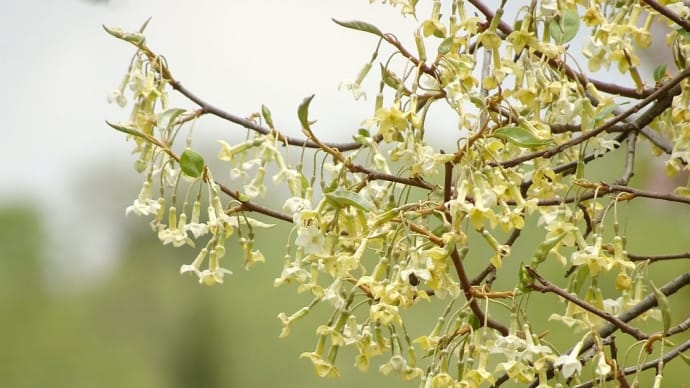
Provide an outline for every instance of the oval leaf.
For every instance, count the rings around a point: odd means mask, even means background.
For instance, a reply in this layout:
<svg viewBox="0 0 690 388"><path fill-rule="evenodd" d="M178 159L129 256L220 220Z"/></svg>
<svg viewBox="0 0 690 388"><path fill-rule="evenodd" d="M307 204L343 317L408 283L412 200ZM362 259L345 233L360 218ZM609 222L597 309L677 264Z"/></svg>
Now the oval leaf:
<svg viewBox="0 0 690 388"><path fill-rule="evenodd" d="M662 318L662 323L664 331L664 334L667 333L671 325L671 307L669 301L667 297L661 290L656 287L654 283L650 279L650 285L652 289L659 308L661 312Z"/></svg>
<svg viewBox="0 0 690 388"><path fill-rule="evenodd" d="M298 117L301 124L304 129L308 129L309 127L308 113L309 105L315 95L308 96L310 97L305 97L301 104L299 105L298 110Z"/></svg>
<svg viewBox="0 0 690 388"><path fill-rule="evenodd" d="M455 37L451 36L443 40L439 46L437 50L437 51L439 55L444 55L448 53L449 53L453 46Z"/></svg>
<svg viewBox="0 0 690 388"><path fill-rule="evenodd" d="M597 126L605 119L611 114L613 113L616 108L620 105L614 104L616 103L612 103L602 108L601 110L596 116L594 120L594 125Z"/></svg>
<svg viewBox="0 0 690 388"><path fill-rule="evenodd" d="M204 161L202 156L189 148L187 148L181 155L179 163L183 173L188 176L195 178L199 177L203 171L204 165Z"/></svg>
<svg viewBox="0 0 690 388"><path fill-rule="evenodd" d="M353 206L362 210L369 212L373 212L373 209L370 203L363 198L357 193L345 190L337 190L325 194L326 198L333 203L340 207Z"/></svg>
<svg viewBox="0 0 690 388"><path fill-rule="evenodd" d="M116 130L127 134L145 139L147 139L147 136L137 128L133 126L116 124L106 121L106 124L112 128Z"/></svg>
<svg viewBox="0 0 690 388"><path fill-rule="evenodd" d="M654 81L658 83L659 82L666 78L666 71L667 67L666 64L662 64L658 66L657 66L654 71L653 73Z"/></svg>
<svg viewBox="0 0 690 388"><path fill-rule="evenodd" d="M549 25L549 31L556 44L563 44L572 40L578 32L580 21L579 15L576 9L568 9L563 12L558 21L552 21Z"/></svg>
<svg viewBox="0 0 690 388"><path fill-rule="evenodd" d="M344 27L361 31L370 33L380 37L384 34L375 26L371 24L365 22L359 21L341 21L336 19L332 19L335 23Z"/></svg>
<svg viewBox="0 0 690 388"><path fill-rule="evenodd" d="M512 126L510 127L503 127L495 130L492 136L508 141L520 147L527 148L533 148L549 144L553 141L549 140L538 138L525 128L517 126Z"/></svg>
<svg viewBox="0 0 690 388"><path fill-rule="evenodd" d="M275 128L273 122L271 113L268 107L262 104L261 108L262 116L265 121L269 127L271 129Z"/></svg>
<svg viewBox="0 0 690 388"><path fill-rule="evenodd" d="M145 41L145 38L143 34L139 32L133 33L126 32L119 28L112 28L102 25L105 31L114 37L123 40L132 44L138 47L142 45Z"/></svg>

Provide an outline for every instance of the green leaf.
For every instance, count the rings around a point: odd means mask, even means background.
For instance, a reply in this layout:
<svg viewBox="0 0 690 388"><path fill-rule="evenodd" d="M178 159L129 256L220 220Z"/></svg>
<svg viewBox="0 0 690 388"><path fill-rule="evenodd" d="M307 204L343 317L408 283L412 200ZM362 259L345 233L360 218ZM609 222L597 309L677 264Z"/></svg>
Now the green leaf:
<svg viewBox="0 0 690 388"><path fill-rule="evenodd" d="M549 23L549 31L556 44L564 44L572 40L578 32L580 21L579 15L576 9L567 9L562 14L559 20L555 20Z"/></svg>
<svg viewBox="0 0 690 388"><path fill-rule="evenodd" d="M143 34L139 32L133 33L126 32L119 28L110 28L102 25L105 31L116 38L123 40L132 44L138 47L142 45L145 41L145 38Z"/></svg>
<svg viewBox="0 0 690 388"><path fill-rule="evenodd" d="M112 128L119 131L127 134L145 139L148 139L146 135L137 128L133 126L128 126L116 124L106 121L106 124Z"/></svg>
<svg viewBox="0 0 690 388"><path fill-rule="evenodd" d="M353 206L362 210L369 212L373 212L374 210L370 203L367 201L358 193L340 189L329 193L326 193L325 196L329 201L335 204L340 207Z"/></svg>
<svg viewBox="0 0 690 388"><path fill-rule="evenodd" d="M594 120L594 126L597 126L613 112L618 106L618 105L614 103L606 106L598 113Z"/></svg>
<svg viewBox="0 0 690 388"><path fill-rule="evenodd" d="M686 364L686 365L690 366L690 356L685 355L684 353L679 353L679 355L683 360Z"/></svg>
<svg viewBox="0 0 690 388"><path fill-rule="evenodd" d="M537 265L544 261L549 253L566 235L566 233L561 233L544 241L540 244L538 246L534 254L530 265L536 268Z"/></svg>
<svg viewBox="0 0 690 388"><path fill-rule="evenodd" d="M378 36L383 38L383 33L375 26L371 24L365 22L359 21L341 21L333 18L332 20L337 24L342 26L348 28L361 31L370 33Z"/></svg>
<svg viewBox="0 0 690 388"><path fill-rule="evenodd" d="M390 71L382 64L380 64L382 79L385 84L395 90L397 90L402 86L402 82L398 76L394 73ZM410 91L405 90L408 95Z"/></svg>
<svg viewBox="0 0 690 388"><path fill-rule="evenodd" d="M448 53L449 53L453 46L454 41L454 37L452 36L443 40L439 46L437 51L439 55L444 55Z"/></svg>
<svg viewBox="0 0 690 388"><path fill-rule="evenodd" d="M308 96L310 97L305 97L301 104L299 105L298 110L298 117L301 124L304 129L308 129L309 127L308 113L309 105L311 102L315 95Z"/></svg>
<svg viewBox="0 0 690 388"><path fill-rule="evenodd" d="M524 293L529 293L533 290L528 286L534 283L534 279L522 263L518 272L518 284L517 288Z"/></svg>
<svg viewBox="0 0 690 388"><path fill-rule="evenodd" d="M688 31L683 28L680 28L675 31L680 35L680 36L687 40L690 40L690 31Z"/></svg>
<svg viewBox="0 0 690 388"><path fill-rule="evenodd" d="M139 29L138 32L140 33L144 33L145 30L152 18L153 17L149 17L142 25Z"/></svg>
<svg viewBox="0 0 690 388"><path fill-rule="evenodd" d="M204 161L202 156L196 152L189 148L187 148L181 155L179 163L183 173L191 177L195 178L200 177L204 167Z"/></svg>
<svg viewBox="0 0 690 388"><path fill-rule="evenodd" d="M650 279L650 285L653 291L655 297L657 301L657 304L661 312L662 316L662 322L664 330L665 335L671 326L671 307L668 299L664 293L654 285L654 284Z"/></svg>
<svg viewBox="0 0 690 388"><path fill-rule="evenodd" d="M659 82L666 78L666 68L667 70L666 64L661 64L654 70L653 75L654 81L658 83Z"/></svg>
<svg viewBox="0 0 690 388"><path fill-rule="evenodd" d="M168 130L174 124L176 119L182 114L187 111L185 109L177 108L171 108L157 115L157 127L163 130Z"/></svg>
<svg viewBox="0 0 690 388"><path fill-rule="evenodd" d="M242 225L247 224L251 225L252 227L261 228L271 228L275 226L275 224L270 224L259 221L253 218L241 216L237 218L238 222L238 224Z"/></svg>
<svg viewBox="0 0 690 388"><path fill-rule="evenodd" d="M582 265L577 268L575 275L572 280L572 284L571 288L574 293L579 293L589 277L590 271L588 265Z"/></svg>
<svg viewBox="0 0 690 388"><path fill-rule="evenodd" d="M271 113L268 107L262 104L261 108L262 116L269 127L269 128L274 129L274 124L273 122Z"/></svg>
<svg viewBox="0 0 690 388"><path fill-rule="evenodd" d="M508 141L520 147L527 148L534 148L552 143L552 140L538 138L528 130L519 126L511 126L507 127L503 127L495 130L492 136L504 140Z"/></svg>

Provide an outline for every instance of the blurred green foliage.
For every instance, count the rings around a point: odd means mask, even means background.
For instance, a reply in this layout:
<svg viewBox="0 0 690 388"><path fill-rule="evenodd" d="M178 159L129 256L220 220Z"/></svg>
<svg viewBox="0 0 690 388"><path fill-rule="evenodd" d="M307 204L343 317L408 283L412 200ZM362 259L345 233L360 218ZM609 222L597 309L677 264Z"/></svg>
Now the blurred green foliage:
<svg viewBox="0 0 690 388"><path fill-rule="evenodd" d="M311 362L297 358L301 352L311 350L315 342L314 331L320 317L309 317L286 339L278 339L281 325L276 315L281 311L293 312L303 301L292 289L272 287L272 279L282 270L282 246L267 245L268 262L246 273L241 266L241 259L229 265L235 272L224 285L211 288L198 285L194 277L180 277L177 269L194 255L191 250L163 247L148 230L134 228L129 232L128 245L114 272L93 286L82 288L71 286L66 290L46 282L44 246L40 243L46 239L37 210L20 206L8 206L0 210L0 387L24 388L35 387L69 388L180 387L322 387L326 382L313 374ZM384 378L376 371L363 375L350 366L346 351L342 356L342 378L328 382L330 387L369 386L400 386L398 379ZM229 246L229 256L240 251Z"/></svg>

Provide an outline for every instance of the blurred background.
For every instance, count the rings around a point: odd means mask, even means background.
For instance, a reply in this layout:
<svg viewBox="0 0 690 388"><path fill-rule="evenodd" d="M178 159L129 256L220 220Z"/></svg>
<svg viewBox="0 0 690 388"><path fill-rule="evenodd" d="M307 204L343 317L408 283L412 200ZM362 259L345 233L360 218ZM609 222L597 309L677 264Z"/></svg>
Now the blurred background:
<svg viewBox="0 0 690 388"><path fill-rule="evenodd" d="M302 0L285 1L213 0L187 1L143 0L82 1L76 0L0 0L0 81L4 139L0 147L0 387L308 387L401 386L399 379L381 377L374 364L368 374L353 369L352 355L345 352L338 358L342 378L326 382L314 376L310 362L296 358L301 352L313 350L315 328L329 312L320 311L294 326L290 337L279 340L278 312L292 313L308 301L288 287L275 289L271 283L282 267L283 245L269 242L286 235L287 224L258 239L268 261L246 273L240 260L227 264L236 273L221 287L200 287L192 278L180 277L178 267L194 258L193 249L162 247L143 220L123 215L137 193L141 182L128 156L131 148L122 135L105 126L104 120L117 121L127 117L128 111L106 103L106 95L120 83L134 49L104 33L101 24L134 31L151 15L147 35L150 46L166 57L174 75L198 95L231 112L245 116L257 111L262 103L269 106L278 125L296 128L296 107L305 95L316 94L311 110L325 139L337 141L350 139L344 128L357 128L361 119L371 114L371 100L354 102L350 93L337 91L339 82L354 78L377 44L372 37L336 26L329 18L372 20L383 30L396 32L405 43L414 20L402 20L396 10L366 1ZM687 252L690 214L681 206L651 206L643 200L631 203L626 210L630 251L638 254ZM197 146L215 154L215 139L238 140L245 132L211 119L196 124ZM423 307L410 324L419 336L430 330L441 307L433 304ZM560 325L547 322L548 309L534 312L535 322L543 322L539 331L552 330L554 344L563 346L573 340ZM650 163L633 182L661 187L667 183L656 166ZM689 265L679 262L655 265L658 286ZM671 300L676 303L675 322L687 317L687 290ZM534 234L520 241L512 257L528 254L535 241L542 237ZM664 381L671 385L683 368L682 361L675 361ZM455 127L453 119L441 114L429 125ZM602 176L619 174L598 163ZM229 246L228 257L239 253L235 246ZM648 330L659 330L659 323L651 322ZM469 269L477 271L485 265L480 262ZM517 267L517 259L506 270Z"/></svg>

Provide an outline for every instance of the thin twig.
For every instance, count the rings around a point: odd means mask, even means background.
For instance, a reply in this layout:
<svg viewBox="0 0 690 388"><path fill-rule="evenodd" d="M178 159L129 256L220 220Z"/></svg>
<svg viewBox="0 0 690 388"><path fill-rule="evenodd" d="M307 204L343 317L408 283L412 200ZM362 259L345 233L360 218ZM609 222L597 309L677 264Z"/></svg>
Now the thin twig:
<svg viewBox="0 0 690 388"><path fill-rule="evenodd" d="M690 32L690 22L673 11L669 8L661 4L654 0L641 0L645 3L658 12L662 15L671 20L679 26L686 30Z"/></svg>
<svg viewBox="0 0 690 388"><path fill-rule="evenodd" d="M570 302L598 316L614 325L623 332L628 334L638 340L644 340L650 337L638 329L629 325L623 321L609 313L601 310L589 303L580 299L576 296L555 285L544 278L529 266L525 266L525 268L535 280L542 284L541 285L533 283L528 285L529 288L545 293L553 293L560 296Z"/></svg>
<svg viewBox="0 0 690 388"><path fill-rule="evenodd" d="M216 181L214 183L218 185L221 191L236 200L241 202L241 210L259 213L267 216L285 221L292 223L294 218L290 215L276 211L266 207L257 204L250 201L243 201L239 192L231 189L227 187Z"/></svg>
<svg viewBox="0 0 690 388"><path fill-rule="evenodd" d="M690 258L690 252L683 252L685 253L666 255L651 256L647 255L638 255L629 253L627 254L628 258L632 261L647 261L651 263L658 261L672 260L679 259L686 259Z"/></svg>
<svg viewBox="0 0 690 388"><path fill-rule="evenodd" d="M201 107L202 111L205 113L211 114L228 121L261 134L268 135L276 130L265 127L245 118L232 114L213 105L201 99L184 86L178 81L173 80L170 85L180 93ZM319 145L307 139L292 137L280 134L281 142L290 145L311 148L319 148ZM336 143L324 142L323 144L335 149L342 151L348 151L362 148L362 144L356 142L344 143ZM377 136L373 139L378 142L383 138L381 136Z"/></svg>
<svg viewBox="0 0 690 388"><path fill-rule="evenodd" d="M489 263L482 271L471 280L471 285L475 286L479 285L486 277L492 273L495 273L496 269L493 264ZM512 246L517 239L521 234L521 229L516 228L512 231L510 235L503 245Z"/></svg>
<svg viewBox="0 0 690 388"><path fill-rule="evenodd" d="M481 325L485 325L498 331L504 336L509 336L509 331L508 327L486 315L478 304L476 299L473 297L472 286L459 255L457 248L453 248L451 254L451 258L460 282L461 287L472 311Z"/></svg>
<svg viewBox="0 0 690 388"><path fill-rule="evenodd" d="M625 165L623 174L617 183L623 185L627 185L630 180L634 174L634 163L635 159L636 147L637 132L633 131L629 131L627 139L627 148Z"/></svg>

